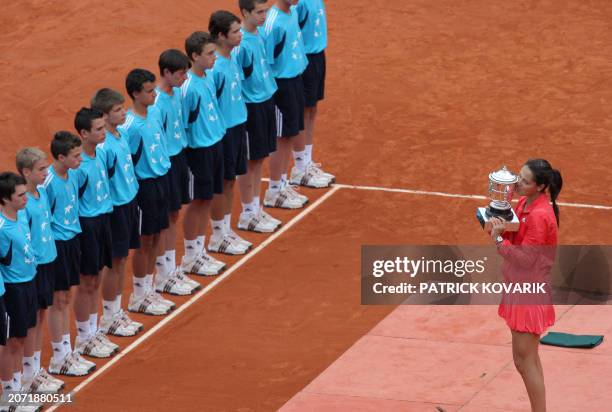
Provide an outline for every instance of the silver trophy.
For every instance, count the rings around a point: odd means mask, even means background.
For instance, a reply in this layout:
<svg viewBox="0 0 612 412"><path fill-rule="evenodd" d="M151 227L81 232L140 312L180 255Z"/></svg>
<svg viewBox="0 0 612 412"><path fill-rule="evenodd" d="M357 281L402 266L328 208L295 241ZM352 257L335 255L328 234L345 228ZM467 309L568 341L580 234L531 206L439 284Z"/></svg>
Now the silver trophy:
<svg viewBox="0 0 612 412"><path fill-rule="evenodd" d="M499 170L489 174L489 187L488 194L490 201L488 207L481 207L477 209L477 217L480 222L483 229L490 230L491 226L490 219L496 217L506 220L506 231L518 231L519 225L519 220L512 208L510 203L512 199L518 178L504 166Z"/></svg>

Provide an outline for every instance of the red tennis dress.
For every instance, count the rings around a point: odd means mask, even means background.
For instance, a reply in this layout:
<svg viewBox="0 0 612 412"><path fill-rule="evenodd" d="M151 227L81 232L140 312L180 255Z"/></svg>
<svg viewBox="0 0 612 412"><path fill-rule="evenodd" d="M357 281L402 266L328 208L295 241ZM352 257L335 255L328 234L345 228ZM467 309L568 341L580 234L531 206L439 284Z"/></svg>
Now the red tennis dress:
<svg viewBox="0 0 612 412"><path fill-rule="evenodd" d="M515 210L520 222L519 230L515 232L507 232L503 234L504 242L498 247L498 251L504 258L503 274L506 282L517 281L517 274L521 273L524 281L525 273L528 273L529 282L548 282L552 266L554 262L554 247L557 243L557 225L555 215L547 196L543 193L526 208L526 197L521 197ZM503 297L498 309L498 315L505 320L510 329L515 331L541 334L555 322L555 313L551 298L548 294L545 299L538 300L538 304L519 304L516 298L509 296Z"/></svg>

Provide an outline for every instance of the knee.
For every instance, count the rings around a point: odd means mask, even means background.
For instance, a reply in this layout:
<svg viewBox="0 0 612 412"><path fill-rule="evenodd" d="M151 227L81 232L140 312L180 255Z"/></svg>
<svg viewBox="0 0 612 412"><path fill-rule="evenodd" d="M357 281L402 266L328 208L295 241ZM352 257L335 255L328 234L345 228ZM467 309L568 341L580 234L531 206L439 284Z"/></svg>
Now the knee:
<svg viewBox="0 0 612 412"><path fill-rule="evenodd" d="M534 358L526 353L522 352L514 352L513 355L513 359L516 370L522 375L528 370L532 363L534 363Z"/></svg>

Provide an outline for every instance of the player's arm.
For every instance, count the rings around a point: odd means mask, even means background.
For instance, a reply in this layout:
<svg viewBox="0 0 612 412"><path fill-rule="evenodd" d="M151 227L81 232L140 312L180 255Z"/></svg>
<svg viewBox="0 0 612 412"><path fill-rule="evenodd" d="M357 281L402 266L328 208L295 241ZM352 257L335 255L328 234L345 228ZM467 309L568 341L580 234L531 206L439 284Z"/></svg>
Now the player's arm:
<svg viewBox="0 0 612 412"><path fill-rule="evenodd" d="M265 46L266 58L269 64L273 65L285 47L286 35L285 31L274 25L273 27L265 29L263 37Z"/></svg>

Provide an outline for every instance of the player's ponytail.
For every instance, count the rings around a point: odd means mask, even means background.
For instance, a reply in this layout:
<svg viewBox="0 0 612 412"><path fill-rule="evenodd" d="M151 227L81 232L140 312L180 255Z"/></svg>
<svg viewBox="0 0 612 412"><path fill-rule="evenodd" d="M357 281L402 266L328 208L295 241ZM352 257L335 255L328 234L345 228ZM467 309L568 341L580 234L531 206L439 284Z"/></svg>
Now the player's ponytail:
<svg viewBox="0 0 612 412"><path fill-rule="evenodd" d="M561 174L557 169L553 169L550 163L544 159L531 159L526 162L526 164L532 172L537 185L544 185L544 190L548 189L554 213L556 218L558 227L560 223L559 216L559 209L556 202L563 185L563 180Z"/></svg>

